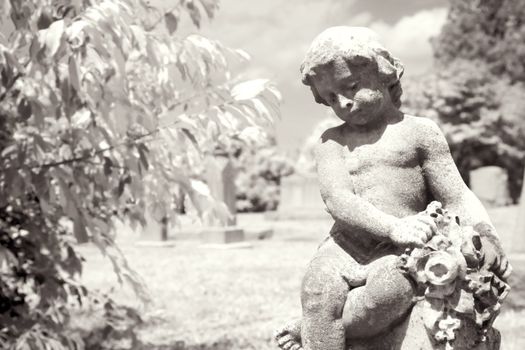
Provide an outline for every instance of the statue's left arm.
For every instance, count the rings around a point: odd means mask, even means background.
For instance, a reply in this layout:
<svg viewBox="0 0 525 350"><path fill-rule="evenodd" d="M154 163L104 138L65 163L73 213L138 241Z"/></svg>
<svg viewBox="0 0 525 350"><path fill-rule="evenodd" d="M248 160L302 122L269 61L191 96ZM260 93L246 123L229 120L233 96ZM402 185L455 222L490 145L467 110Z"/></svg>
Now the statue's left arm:
<svg viewBox="0 0 525 350"><path fill-rule="evenodd" d="M483 249L485 257L484 265L506 280L512 269L504 253L496 231L482 203L466 185L462 179L451 155L446 139L436 123L426 118L417 118L418 141L421 164L427 184L435 200L440 201L449 212L454 213L460 218L461 225L473 226L482 237Z"/></svg>

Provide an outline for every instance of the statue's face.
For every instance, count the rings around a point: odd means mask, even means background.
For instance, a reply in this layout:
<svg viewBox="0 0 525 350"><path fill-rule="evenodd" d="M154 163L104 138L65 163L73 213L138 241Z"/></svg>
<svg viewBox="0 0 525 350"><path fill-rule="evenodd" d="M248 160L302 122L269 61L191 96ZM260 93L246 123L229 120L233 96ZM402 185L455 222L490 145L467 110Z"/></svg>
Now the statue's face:
<svg viewBox="0 0 525 350"><path fill-rule="evenodd" d="M369 64L358 65L352 66L340 58L331 64L321 69L313 77L313 83L319 94L330 106L338 117L349 124L353 125L362 126L372 123L381 117L385 105L389 100L388 92L380 82L376 68Z"/></svg>

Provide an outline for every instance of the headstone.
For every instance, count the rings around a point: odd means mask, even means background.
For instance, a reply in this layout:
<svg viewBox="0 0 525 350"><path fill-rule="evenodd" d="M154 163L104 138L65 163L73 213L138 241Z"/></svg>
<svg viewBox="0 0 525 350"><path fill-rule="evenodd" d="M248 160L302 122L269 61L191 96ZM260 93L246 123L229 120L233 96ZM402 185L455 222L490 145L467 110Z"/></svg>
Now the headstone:
<svg viewBox="0 0 525 350"><path fill-rule="evenodd" d="M172 241L168 241L168 237L169 221L167 217L163 217L159 220L154 218L153 218L147 211L145 215L146 223L145 227L139 226L140 234L140 239L136 244L140 246L154 246L171 247L176 244Z"/></svg>
<svg viewBox="0 0 525 350"><path fill-rule="evenodd" d="M269 218L284 220L289 219L308 219L331 218L327 212L323 201L320 194L319 183L316 174L310 173L305 174L296 174L286 177L281 180L280 197L280 201L278 209L276 213L272 213Z"/></svg>
<svg viewBox="0 0 525 350"><path fill-rule="evenodd" d="M521 193L516 222L514 231L512 236L512 240L513 246L516 252L525 253L525 173L524 176L524 180Z"/></svg>
<svg viewBox="0 0 525 350"><path fill-rule="evenodd" d="M470 176L470 185L471 189L486 207L499 207L511 204L511 200L508 187L508 175L505 169L495 166L487 166L471 171Z"/></svg>
<svg viewBox="0 0 525 350"><path fill-rule="evenodd" d="M227 223L228 227L236 224L236 202L235 177L235 171L231 162L227 156L221 155L217 155L215 156L209 156L205 161L205 172L206 182L209 188L212 197L216 200L222 201L226 205L231 216Z"/></svg>
<svg viewBox="0 0 525 350"><path fill-rule="evenodd" d="M236 226L236 204L235 179L235 171L231 162L226 155L217 154L217 155L208 157L205 161L205 167L206 171L205 175L207 184L209 188L211 196L216 200L221 201L225 204L230 214L225 226L213 226L203 227L201 234L201 239L204 243L211 244L229 244L244 241L244 231L240 228Z"/></svg>
<svg viewBox="0 0 525 350"><path fill-rule="evenodd" d="M204 227L201 232L201 238L204 242L208 243L225 244L243 241L244 239L244 232L242 229L235 227Z"/></svg>

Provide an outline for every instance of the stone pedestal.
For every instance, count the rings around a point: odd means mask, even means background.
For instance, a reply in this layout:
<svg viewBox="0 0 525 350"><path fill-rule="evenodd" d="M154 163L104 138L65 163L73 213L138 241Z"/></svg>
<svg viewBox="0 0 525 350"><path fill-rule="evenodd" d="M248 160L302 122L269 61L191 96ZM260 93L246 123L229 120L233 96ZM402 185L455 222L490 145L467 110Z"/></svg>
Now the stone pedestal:
<svg viewBox="0 0 525 350"><path fill-rule="evenodd" d="M240 228L232 226L227 227L204 227L200 235L201 241L205 244L226 244L244 241L244 231Z"/></svg>
<svg viewBox="0 0 525 350"><path fill-rule="evenodd" d="M446 343L438 343L432 339L427 330L426 324L431 326L435 316L435 311L428 305L424 302L418 302L407 319L391 331L366 340L347 340L348 350L446 350L450 349L459 350L500 350L500 335L497 330L492 329L488 332L486 342L476 343L475 339L478 339L476 327L471 320L463 319L463 326L455 333L456 338L452 344L452 348L447 348Z"/></svg>

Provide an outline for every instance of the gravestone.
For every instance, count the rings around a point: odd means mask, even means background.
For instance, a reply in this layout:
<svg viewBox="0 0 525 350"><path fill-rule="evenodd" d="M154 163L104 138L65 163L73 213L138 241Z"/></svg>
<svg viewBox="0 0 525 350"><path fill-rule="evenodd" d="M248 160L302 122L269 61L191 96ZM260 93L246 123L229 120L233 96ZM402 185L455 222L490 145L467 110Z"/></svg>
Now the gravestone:
<svg viewBox="0 0 525 350"><path fill-rule="evenodd" d="M511 204L511 200L508 187L508 175L505 169L495 166L488 166L479 168L470 172L470 187L471 189L481 201L485 207L496 207L505 206Z"/></svg>
<svg viewBox="0 0 525 350"><path fill-rule="evenodd" d="M512 244L516 251L521 253L525 253L525 180L522 186L522 189L520 199L515 226L512 237ZM525 179L525 173L524 175L524 181Z"/></svg>
<svg viewBox="0 0 525 350"><path fill-rule="evenodd" d="M240 228L236 226L236 204L235 175L235 170L229 158L224 154L216 154L205 159L205 179L213 199L224 203L229 211L230 215L223 226L215 225L209 225L202 228L201 235L201 239L204 243L211 244L229 244L244 241L244 231Z"/></svg>
<svg viewBox="0 0 525 350"><path fill-rule="evenodd" d="M269 218L281 220L294 219L329 219L330 217L326 210L320 194L319 182L315 173L305 173L303 174L296 174L286 177L281 180L280 195L280 202L277 212L272 214Z"/></svg>
<svg viewBox="0 0 525 350"><path fill-rule="evenodd" d="M153 217L146 211L145 215L146 223L145 227L139 226L140 234L140 239L136 244L140 246L155 246L170 247L175 245L175 243L168 241L168 237L169 221L167 217L163 217L159 220Z"/></svg>

